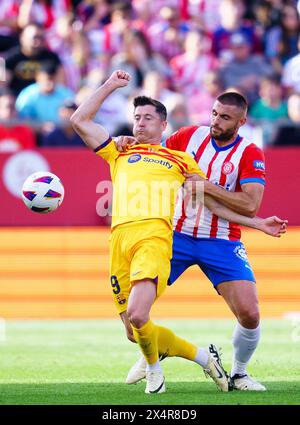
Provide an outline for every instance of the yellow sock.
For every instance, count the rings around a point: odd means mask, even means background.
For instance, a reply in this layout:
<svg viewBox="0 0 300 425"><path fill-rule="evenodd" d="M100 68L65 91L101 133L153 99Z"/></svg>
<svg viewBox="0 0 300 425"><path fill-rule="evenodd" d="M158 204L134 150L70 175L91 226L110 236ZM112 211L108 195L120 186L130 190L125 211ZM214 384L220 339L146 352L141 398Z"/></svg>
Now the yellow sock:
<svg viewBox="0 0 300 425"><path fill-rule="evenodd" d="M141 349L148 364L152 365L158 361L158 354L157 331L157 326L153 325L155 324L149 320L147 323L140 328L136 328L132 326L134 336L136 341L139 345Z"/></svg>
<svg viewBox="0 0 300 425"><path fill-rule="evenodd" d="M157 337L158 345L158 350L160 355L173 357L171 356L181 357L192 361L195 359L197 352L197 347L193 344L179 337L172 331L164 327L160 326L156 326L157 331L158 333Z"/></svg>

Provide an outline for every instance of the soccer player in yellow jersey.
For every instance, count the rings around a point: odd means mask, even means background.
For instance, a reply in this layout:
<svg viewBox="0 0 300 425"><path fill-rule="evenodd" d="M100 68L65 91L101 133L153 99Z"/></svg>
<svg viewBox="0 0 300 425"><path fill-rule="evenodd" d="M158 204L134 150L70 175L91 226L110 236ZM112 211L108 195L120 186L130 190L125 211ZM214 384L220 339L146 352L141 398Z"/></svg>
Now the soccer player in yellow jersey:
<svg viewBox="0 0 300 425"><path fill-rule="evenodd" d="M184 183L186 173L196 173L205 178L195 161L189 154L160 147L161 136L167 124L166 119L167 115L165 107L159 102L146 97L135 98L134 123L133 132L140 144L131 148L125 152L118 152L106 129L92 120L105 99L116 89L126 86L131 78L125 71L115 71L105 83L88 99L84 101L71 117L72 125L88 146L109 163L114 187L112 229L110 244L110 268L111 284L116 307L125 325L129 339L138 343L147 363L146 381L147 379L146 393L160 393L165 391L165 383L159 360L159 354L166 353L170 356L179 356L198 363L222 391L229 391L228 377L223 368L216 348L212 344L209 351L198 347L174 334L171 330L154 324L150 319L150 311L154 302L165 290L170 271L170 262L172 251L172 220L177 190ZM208 200L213 211L224 218L271 233L274 231L274 226L266 220L262 221L241 216L214 201Z"/></svg>

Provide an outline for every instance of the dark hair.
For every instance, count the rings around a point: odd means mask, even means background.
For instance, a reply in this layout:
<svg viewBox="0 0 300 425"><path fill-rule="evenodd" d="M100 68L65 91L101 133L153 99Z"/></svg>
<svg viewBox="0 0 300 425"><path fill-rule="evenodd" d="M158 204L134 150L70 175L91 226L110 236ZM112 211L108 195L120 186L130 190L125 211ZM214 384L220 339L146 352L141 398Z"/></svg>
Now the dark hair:
<svg viewBox="0 0 300 425"><path fill-rule="evenodd" d="M146 52L148 58L150 58L152 55L152 50L148 40L147 39L142 31L133 29L133 30L126 31L125 36L126 40L129 44L135 39L137 39L143 46Z"/></svg>
<svg viewBox="0 0 300 425"><path fill-rule="evenodd" d="M126 17L130 17L132 12L132 8L131 3L132 2L121 1L114 3L112 6L112 12L120 12Z"/></svg>
<svg viewBox="0 0 300 425"><path fill-rule="evenodd" d="M238 93L234 92L225 92L217 97L217 101L218 101L223 104L228 105L236 106L241 109L245 111L247 111L248 107L248 104L245 98L245 97Z"/></svg>
<svg viewBox="0 0 300 425"><path fill-rule="evenodd" d="M55 76L57 72L58 68L57 64L53 62L47 61L45 61L41 63L40 67L37 71L38 74L40 72L45 73L50 76Z"/></svg>
<svg viewBox="0 0 300 425"><path fill-rule="evenodd" d="M75 111L78 107L78 106L74 100L70 98L68 98L64 100L63 103L61 107L66 109L70 109Z"/></svg>
<svg viewBox="0 0 300 425"><path fill-rule="evenodd" d="M270 74L272 75L268 75L262 78L260 82L260 85L262 85L262 83L268 82L272 84L280 86L281 84L281 79L280 75L274 74Z"/></svg>
<svg viewBox="0 0 300 425"><path fill-rule="evenodd" d="M165 121L167 118L167 111L165 106L160 102L150 97L144 96L139 96L134 98L133 103L135 108L139 106L151 105L155 107L155 111L159 114L162 120Z"/></svg>

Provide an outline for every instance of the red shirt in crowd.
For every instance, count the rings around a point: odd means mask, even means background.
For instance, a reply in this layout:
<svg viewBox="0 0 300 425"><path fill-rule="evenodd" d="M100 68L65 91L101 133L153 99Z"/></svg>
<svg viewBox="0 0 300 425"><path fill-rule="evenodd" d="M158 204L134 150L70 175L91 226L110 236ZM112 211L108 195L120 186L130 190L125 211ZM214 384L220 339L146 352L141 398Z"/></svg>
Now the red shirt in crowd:
<svg viewBox="0 0 300 425"><path fill-rule="evenodd" d="M30 128L25 125L21 124L9 127L0 124L0 152L11 152L16 151L22 149L28 149L36 147L36 141L34 133Z"/></svg>

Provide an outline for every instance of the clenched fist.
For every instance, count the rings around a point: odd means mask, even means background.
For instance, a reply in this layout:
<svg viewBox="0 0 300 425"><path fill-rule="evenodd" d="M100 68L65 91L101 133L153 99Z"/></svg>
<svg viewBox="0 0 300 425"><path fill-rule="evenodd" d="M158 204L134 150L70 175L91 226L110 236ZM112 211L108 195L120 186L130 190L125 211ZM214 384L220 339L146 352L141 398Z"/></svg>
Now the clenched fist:
<svg viewBox="0 0 300 425"><path fill-rule="evenodd" d="M107 82L108 83L114 86L114 88L119 88L127 86L130 80L130 75L126 72L122 70L116 70L118 71L114 71L108 79Z"/></svg>

